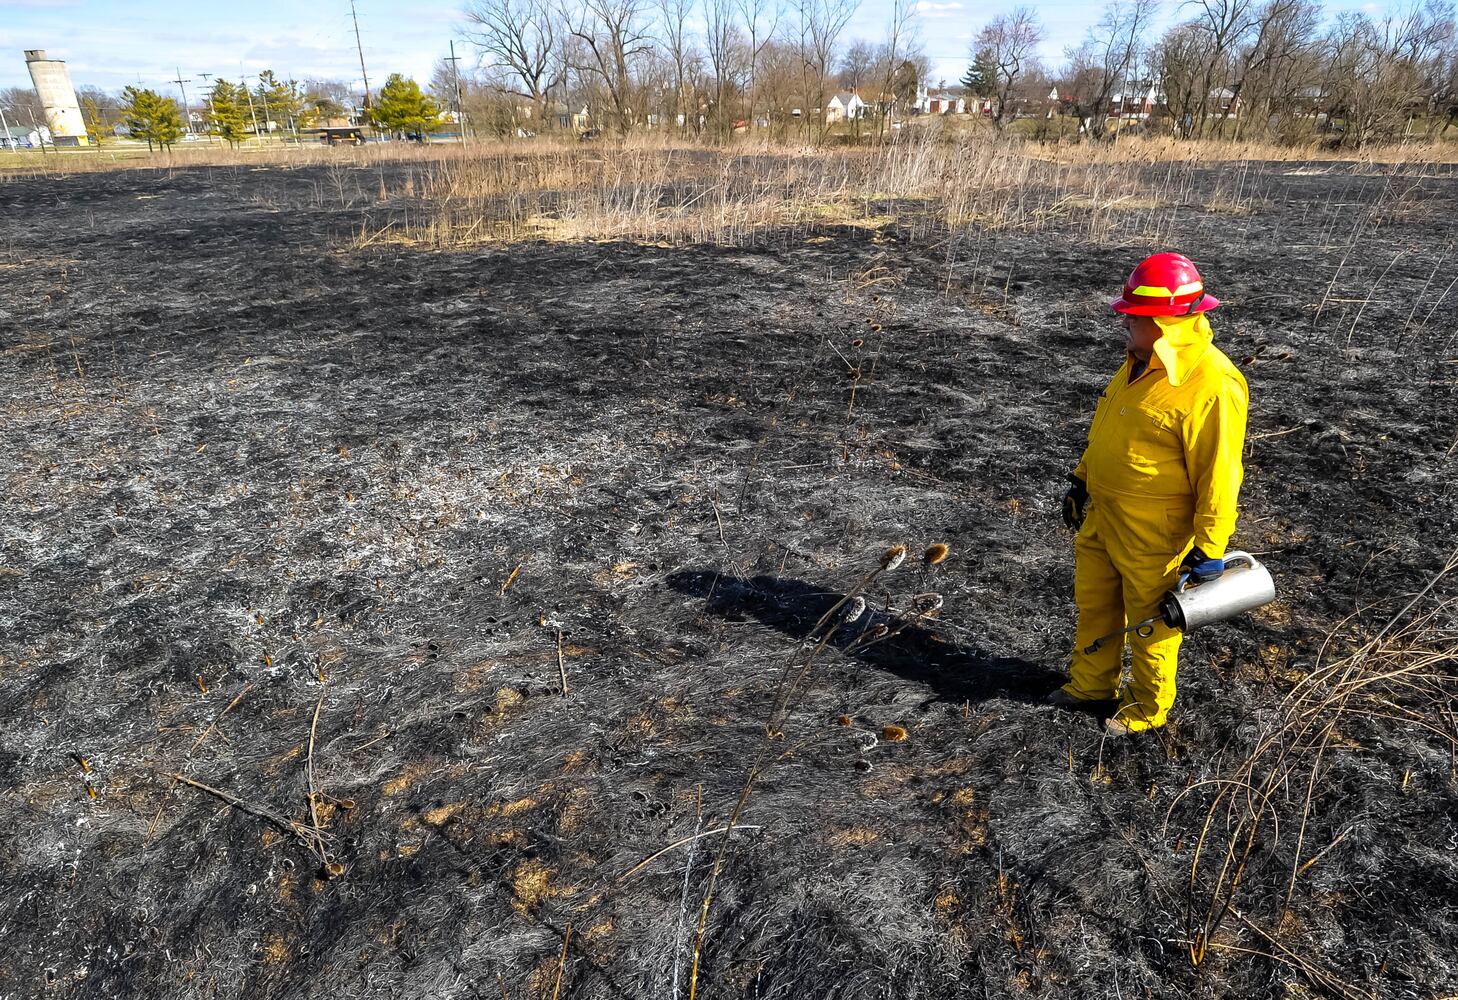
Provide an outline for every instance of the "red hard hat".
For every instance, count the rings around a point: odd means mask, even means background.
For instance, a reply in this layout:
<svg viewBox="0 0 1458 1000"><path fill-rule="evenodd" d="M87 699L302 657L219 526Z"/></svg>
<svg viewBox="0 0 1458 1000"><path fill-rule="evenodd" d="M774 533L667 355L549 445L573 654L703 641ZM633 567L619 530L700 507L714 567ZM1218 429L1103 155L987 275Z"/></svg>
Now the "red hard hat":
<svg viewBox="0 0 1458 1000"><path fill-rule="evenodd" d="M1219 300L1205 292L1203 282L1192 261L1179 253L1163 252L1148 257L1137 266L1126 281L1122 296L1110 303L1116 312L1146 316L1180 316L1212 310L1219 305Z"/></svg>

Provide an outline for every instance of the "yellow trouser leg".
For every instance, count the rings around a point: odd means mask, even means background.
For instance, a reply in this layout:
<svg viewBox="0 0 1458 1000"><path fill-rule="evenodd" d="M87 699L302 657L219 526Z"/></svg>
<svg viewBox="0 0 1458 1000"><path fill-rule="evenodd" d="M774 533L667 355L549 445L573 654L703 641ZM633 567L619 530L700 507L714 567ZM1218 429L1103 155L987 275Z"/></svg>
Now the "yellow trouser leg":
<svg viewBox="0 0 1458 1000"><path fill-rule="evenodd" d="M1176 694L1176 674L1182 635L1161 622L1155 626L1152 636L1145 638L1131 633L1131 679L1121 697L1117 718L1135 732L1163 726ZM1156 616L1158 605L1164 593L1175 585L1179 553L1172 556L1128 553L1123 561L1123 582L1122 603L1131 622Z"/></svg>
<svg viewBox="0 0 1458 1000"><path fill-rule="evenodd" d="M1120 677L1124 642L1112 639L1093 654L1083 652L1093 641L1125 627L1123 581L1105 546L1096 512L1091 510L1088 521L1076 539L1075 597L1078 610L1078 619L1071 665L1071 680L1063 689L1080 699L1113 699Z"/></svg>

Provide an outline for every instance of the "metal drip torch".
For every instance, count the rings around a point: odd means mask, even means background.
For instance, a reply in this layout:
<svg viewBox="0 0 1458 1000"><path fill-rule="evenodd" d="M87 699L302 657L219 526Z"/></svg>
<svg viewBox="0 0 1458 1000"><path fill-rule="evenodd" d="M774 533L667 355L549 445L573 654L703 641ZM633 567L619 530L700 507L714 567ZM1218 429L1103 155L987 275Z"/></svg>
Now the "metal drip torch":
<svg viewBox="0 0 1458 1000"><path fill-rule="evenodd" d="M1231 551L1224 558L1225 571L1219 578L1203 583L1192 583L1189 574L1183 574L1174 589L1166 593L1159 605L1157 615L1098 639L1085 648L1085 654L1093 654L1106 643L1132 633L1148 638L1159 622L1185 633L1265 605L1276 599L1276 591L1272 576L1265 566L1247 552Z"/></svg>

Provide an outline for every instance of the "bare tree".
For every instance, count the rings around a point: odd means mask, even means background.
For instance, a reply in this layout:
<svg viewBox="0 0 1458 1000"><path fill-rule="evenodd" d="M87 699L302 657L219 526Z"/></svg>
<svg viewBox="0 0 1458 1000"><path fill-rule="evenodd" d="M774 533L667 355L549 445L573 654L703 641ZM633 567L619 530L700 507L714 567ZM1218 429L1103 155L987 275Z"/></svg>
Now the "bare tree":
<svg viewBox="0 0 1458 1000"><path fill-rule="evenodd" d="M747 38L748 74L746 89L747 116L752 127L757 115L756 92L759 83L761 58L767 45L771 42L779 25L782 14L781 0L736 0L738 9Z"/></svg>
<svg viewBox="0 0 1458 1000"><path fill-rule="evenodd" d="M75 92L88 132L110 135L112 131L122 120L119 98L97 86L86 85L75 87Z"/></svg>
<svg viewBox="0 0 1458 1000"><path fill-rule="evenodd" d="M878 114L878 134L884 135L887 125L901 100L909 69L917 77L916 64L910 56L921 56L921 62L927 62L919 51L912 52L916 29L915 15L917 8L910 0L894 0L884 48L881 54L880 91L873 102ZM915 87L913 82L912 92L914 100Z"/></svg>
<svg viewBox="0 0 1458 1000"><path fill-rule="evenodd" d="M1327 36L1326 85L1329 96L1329 120L1340 116L1344 121L1343 144L1356 147L1377 138L1391 138L1406 130L1417 114L1427 112L1455 31L1452 3L1430 1L1426 6L1376 21L1363 14L1342 14Z"/></svg>
<svg viewBox="0 0 1458 1000"><path fill-rule="evenodd" d="M1257 25L1259 12L1256 0L1192 0L1198 15L1190 22L1203 48L1198 77L1198 91L1193 134L1200 136L1206 135L1213 118L1223 125L1237 104L1232 86L1236 73L1235 61L1240 48L1248 43L1250 35ZM1211 113L1211 99L1216 101L1215 114Z"/></svg>
<svg viewBox="0 0 1458 1000"><path fill-rule="evenodd" d="M835 81L838 86L848 89L866 86L872 76L879 68L880 53L877 47L864 40L857 39L850 44L840 56Z"/></svg>
<svg viewBox="0 0 1458 1000"><path fill-rule="evenodd" d="M1206 78L1207 48L1204 35L1194 23L1186 22L1169 29L1152 55L1153 73L1180 134L1187 138L1194 138L1195 114L1200 111L1206 96L1202 95L1201 88Z"/></svg>
<svg viewBox="0 0 1458 1000"><path fill-rule="evenodd" d="M836 45L848 22L859 6L860 0L797 0L796 7L799 22L801 57L803 66L802 75L807 103L814 97L813 107L805 110L818 116L817 137L823 139L828 125L825 112L829 76Z"/></svg>
<svg viewBox="0 0 1458 1000"><path fill-rule="evenodd" d="M993 118L994 125L999 129L1005 128L1012 103L1010 99L1044 36L1043 28L1032 8L1020 6L1010 12L998 15L978 33L973 58L983 56L988 65L995 68L996 109Z"/></svg>
<svg viewBox="0 0 1458 1000"><path fill-rule="evenodd" d="M562 82L562 69L557 51L558 43L556 19L546 0L471 0L465 10L467 21L473 26L466 35L480 51L487 68L504 68L509 74L498 82L507 90L530 101L537 118L544 116L549 91Z"/></svg>
<svg viewBox="0 0 1458 1000"><path fill-rule="evenodd" d="M462 73L459 80L461 109L465 118L476 132L503 138L515 137L523 129L537 130L543 127L540 121L533 121L523 115L523 100L516 86L517 81L511 71L501 67L484 67L472 73Z"/></svg>
<svg viewBox="0 0 1458 1000"><path fill-rule="evenodd" d="M790 128L803 126L809 109L805 106L804 63L800 46L796 42L772 41L762 49L757 65L755 91L755 100L762 102L772 130L777 137L784 137ZM794 110L798 106L801 110L800 119L795 118Z"/></svg>
<svg viewBox="0 0 1458 1000"><path fill-rule="evenodd" d="M691 46L687 26L693 7L693 0L659 0L660 31L667 48L667 57L673 72L673 98L671 105L672 120L677 124L681 115L683 127L689 123L685 90L688 64L691 57Z"/></svg>
<svg viewBox="0 0 1458 1000"><path fill-rule="evenodd" d="M1132 77L1142 38L1158 9L1158 0L1116 0L1106 6L1099 21L1079 47L1068 51L1065 68L1061 76L1060 96L1073 107L1088 134L1096 138L1103 135L1112 97L1116 89L1128 91L1138 84Z"/></svg>
<svg viewBox="0 0 1458 1000"><path fill-rule="evenodd" d="M1445 135L1449 126L1458 126L1458 33L1454 34L1441 57L1432 100L1432 109L1429 130L1429 138Z"/></svg>
<svg viewBox="0 0 1458 1000"><path fill-rule="evenodd" d="M620 134L627 134L640 116L641 94L633 73L634 62L651 50L645 15L647 0L585 0L578 10L561 12L569 25L569 34L579 43L575 68L580 72L595 76L607 101L606 117ZM594 116L598 117L599 109L594 107Z"/></svg>
<svg viewBox="0 0 1458 1000"><path fill-rule="evenodd" d="M706 58L702 50L695 48L690 50L685 68L688 105L691 110L690 125L695 132L701 132L707 123L707 111L714 92L714 80Z"/></svg>
<svg viewBox="0 0 1458 1000"><path fill-rule="evenodd" d="M1304 81L1297 71L1316 44L1322 8L1313 0L1268 0L1256 11L1252 39L1236 56L1234 77L1230 84L1231 98L1224 111L1222 122L1240 108L1233 137L1239 138L1242 123L1253 120L1267 121L1276 106L1290 103L1295 91Z"/></svg>
<svg viewBox="0 0 1458 1000"><path fill-rule="evenodd" d="M735 117L731 99L737 88L744 45L736 23L733 0L704 0L705 34L706 51L714 79L714 92L712 119L720 136L725 139L731 134Z"/></svg>
<svg viewBox="0 0 1458 1000"><path fill-rule="evenodd" d="M43 107L35 90L26 88L12 87L0 89L0 107L4 107L11 122L16 125L37 123L40 127L46 125L47 121Z"/></svg>

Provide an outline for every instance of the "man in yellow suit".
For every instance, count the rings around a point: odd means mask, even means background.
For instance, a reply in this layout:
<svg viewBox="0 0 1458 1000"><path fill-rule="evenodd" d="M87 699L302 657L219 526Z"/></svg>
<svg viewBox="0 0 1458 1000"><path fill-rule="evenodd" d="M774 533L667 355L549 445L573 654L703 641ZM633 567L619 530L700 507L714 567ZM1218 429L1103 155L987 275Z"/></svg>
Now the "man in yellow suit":
<svg viewBox="0 0 1458 1000"><path fill-rule="evenodd" d="M1070 682L1048 697L1051 704L1067 706L1119 697L1118 711L1104 726L1115 737L1162 727L1176 695L1176 670L1181 634L1160 622L1149 635L1130 634L1131 681L1119 692L1124 643L1112 641L1086 653L1095 640L1156 614L1161 597L1186 573L1201 583L1223 574L1223 558L1236 523L1248 402L1247 380L1216 346L1206 313L1217 306L1190 259L1175 253L1159 253L1138 264L1112 308L1123 316L1128 358L1100 397L1083 455L1063 503L1064 522L1077 530L1075 588L1078 619Z"/></svg>

